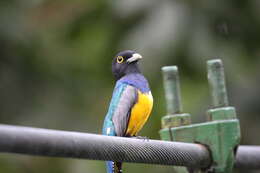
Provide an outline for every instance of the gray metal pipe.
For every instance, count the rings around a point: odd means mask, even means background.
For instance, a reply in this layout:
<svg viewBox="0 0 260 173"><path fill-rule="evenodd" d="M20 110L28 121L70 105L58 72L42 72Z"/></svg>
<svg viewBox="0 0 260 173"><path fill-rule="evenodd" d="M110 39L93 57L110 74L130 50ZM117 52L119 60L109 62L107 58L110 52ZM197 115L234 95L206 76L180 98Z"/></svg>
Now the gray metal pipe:
<svg viewBox="0 0 260 173"><path fill-rule="evenodd" d="M260 169L260 146L240 146L238 149L236 157L235 167L243 169Z"/></svg>
<svg viewBox="0 0 260 173"><path fill-rule="evenodd" d="M61 157L80 158L99 160L108 160L128 162L145 163L155 164L172 165L194 167L207 167L210 163L210 157L206 148L198 144L192 144L177 142L170 142L155 140L150 140L116 137L97 135L93 134L44 129L16 126L4 125L0 125L0 152L5 152L27 154L33 155Z"/></svg>
<svg viewBox="0 0 260 173"><path fill-rule="evenodd" d="M204 168L210 166L210 156L208 151L203 145L178 142L171 142L156 140L149 140L128 138L105 136L93 134L74 132L56 130L52 130L19 126L3 125L0 124L0 152L16 153L33 155L44 156L79 158L98 160L110 160L127 162L144 163L182 166L200 168ZM260 169L260 147L254 146L239 146L237 153L235 166L239 168L256 169Z"/></svg>

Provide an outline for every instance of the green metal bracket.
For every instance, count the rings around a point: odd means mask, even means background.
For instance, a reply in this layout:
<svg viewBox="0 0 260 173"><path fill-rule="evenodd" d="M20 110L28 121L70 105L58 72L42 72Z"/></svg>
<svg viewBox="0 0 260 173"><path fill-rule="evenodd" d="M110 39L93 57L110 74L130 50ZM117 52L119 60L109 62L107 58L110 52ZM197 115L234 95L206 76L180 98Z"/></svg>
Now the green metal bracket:
<svg viewBox="0 0 260 173"><path fill-rule="evenodd" d="M178 71L176 66L162 67L164 82L165 92L167 107L167 115L162 118L162 128L160 132L161 139L171 141L175 141L195 143L199 143L205 145L210 150L212 158L212 166L206 170L211 170L211 172L220 173L231 173L233 168L235 156L235 151L240 141L240 130L239 121L236 117L235 107L228 107L228 99L225 85L224 70L221 60L217 59L208 61L207 65L208 67L208 79L210 87L212 99L212 109L207 110L207 122L196 124L191 124L191 118L190 114L182 113L182 107L180 98L180 89ZM178 173L183 172L187 172L186 170L177 168L175 169Z"/></svg>

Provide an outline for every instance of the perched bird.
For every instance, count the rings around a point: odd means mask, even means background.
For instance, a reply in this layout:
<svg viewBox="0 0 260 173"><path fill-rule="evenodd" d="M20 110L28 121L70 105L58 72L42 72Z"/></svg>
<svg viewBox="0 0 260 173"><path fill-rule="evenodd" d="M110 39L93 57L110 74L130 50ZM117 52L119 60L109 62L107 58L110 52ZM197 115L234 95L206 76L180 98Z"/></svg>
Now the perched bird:
<svg viewBox="0 0 260 173"><path fill-rule="evenodd" d="M112 72L116 80L116 84L113 93L109 108L105 118L102 133L109 136L118 136L127 137L136 136L143 126L147 120L151 112L153 104L153 98L146 78L142 75L138 65L138 61L143 58L141 55L135 52L130 50L126 50L119 53L113 58L112 63ZM107 173L122 173L122 163L119 162L107 161L106 165L107 167Z"/></svg>

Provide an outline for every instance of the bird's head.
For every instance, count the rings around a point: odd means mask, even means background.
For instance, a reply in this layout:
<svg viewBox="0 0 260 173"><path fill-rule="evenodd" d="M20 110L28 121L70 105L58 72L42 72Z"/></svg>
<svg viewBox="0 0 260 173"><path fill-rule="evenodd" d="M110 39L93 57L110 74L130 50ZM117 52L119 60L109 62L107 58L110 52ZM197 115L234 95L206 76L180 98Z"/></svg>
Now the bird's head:
<svg viewBox="0 0 260 173"><path fill-rule="evenodd" d="M132 73L140 73L140 71L138 65L138 61L143 58L142 57L141 55L135 52L130 50L126 50L119 53L115 56L112 62L112 70L113 74L117 80L126 75Z"/></svg>

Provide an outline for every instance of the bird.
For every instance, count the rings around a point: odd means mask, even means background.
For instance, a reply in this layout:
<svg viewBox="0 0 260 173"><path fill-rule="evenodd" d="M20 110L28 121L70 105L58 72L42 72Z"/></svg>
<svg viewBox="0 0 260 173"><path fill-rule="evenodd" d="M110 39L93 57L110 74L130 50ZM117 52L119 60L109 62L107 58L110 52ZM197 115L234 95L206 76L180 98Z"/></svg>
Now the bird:
<svg viewBox="0 0 260 173"><path fill-rule="evenodd" d="M138 133L142 128L146 122L152 110L153 104L153 97L147 80L142 74L139 66L139 62L142 58L142 56L134 51L130 50L120 51L113 59L112 62L112 73L115 79L116 83L113 92L108 111L105 117L102 132L103 135L113 136L128 137L136 137ZM107 161L106 164L107 169L107 173L122 173L122 163L120 162Z"/></svg>

